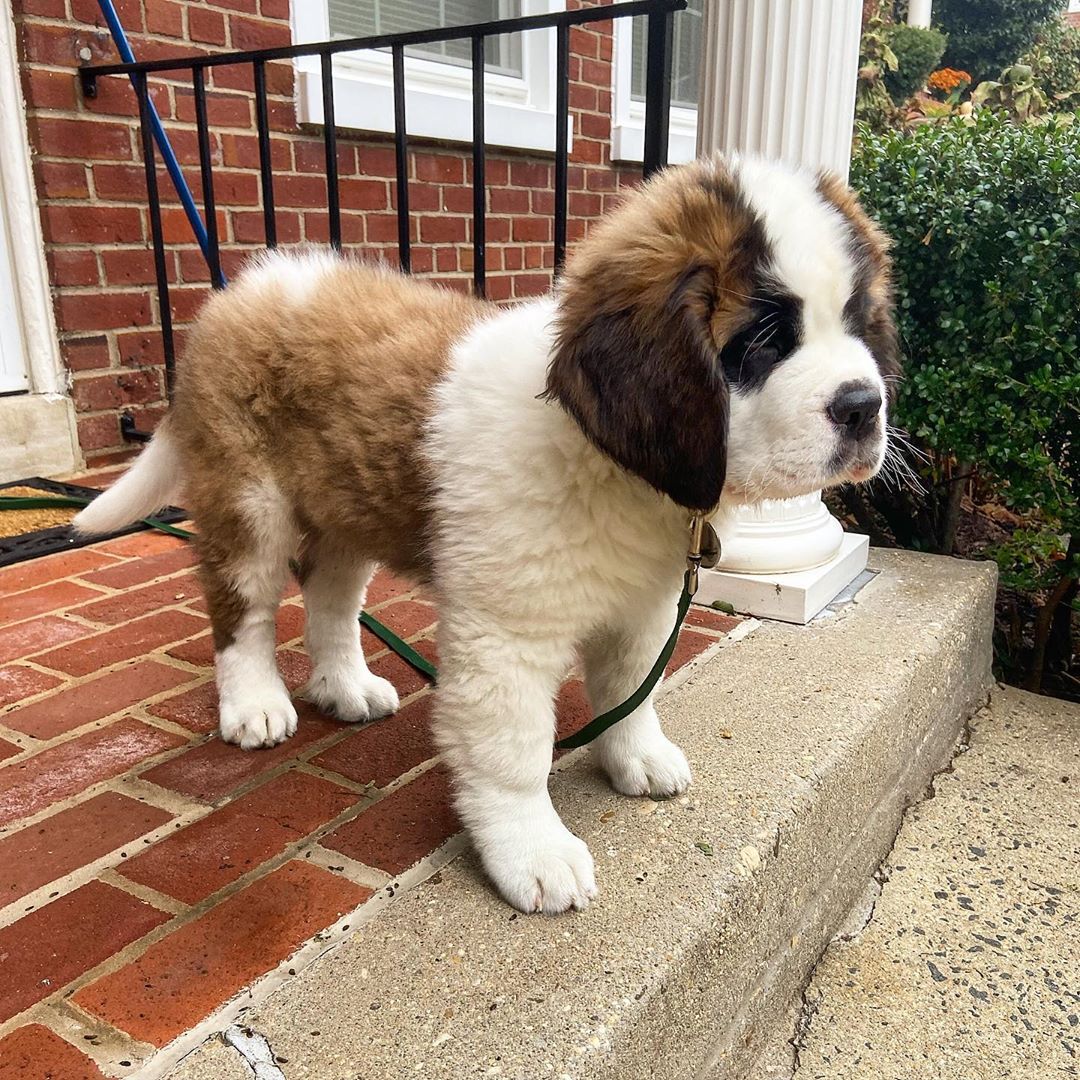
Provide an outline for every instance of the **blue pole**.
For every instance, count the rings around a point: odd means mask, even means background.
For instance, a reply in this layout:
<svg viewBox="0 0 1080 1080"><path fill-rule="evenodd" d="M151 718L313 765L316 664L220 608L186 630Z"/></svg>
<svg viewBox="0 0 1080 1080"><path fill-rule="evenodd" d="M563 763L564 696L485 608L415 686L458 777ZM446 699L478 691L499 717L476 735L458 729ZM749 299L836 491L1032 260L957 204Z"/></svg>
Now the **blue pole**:
<svg viewBox="0 0 1080 1080"><path fill-rule="evenodd" d="M195 236L204 255L209 262L209 242L203 221L155 107L147 93L147 103L152 133ZM114 6L112 0L97 0L123 63L135 63L136 59Z"/></svg>

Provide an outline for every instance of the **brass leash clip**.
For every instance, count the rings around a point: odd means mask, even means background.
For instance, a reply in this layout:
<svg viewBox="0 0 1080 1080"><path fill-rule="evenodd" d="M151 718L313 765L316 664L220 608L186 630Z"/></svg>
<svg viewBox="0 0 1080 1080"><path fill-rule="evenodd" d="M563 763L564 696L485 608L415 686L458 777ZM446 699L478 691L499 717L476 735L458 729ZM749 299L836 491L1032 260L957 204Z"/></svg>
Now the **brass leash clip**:
<svg viewBox="0 0 1080 1080"><path fill-rule="evenodd" d="M711 568L717 565L721 553L719 540L711 524L706 521L704 514L694 514L690 521L690 542L687 557L688 581L688 590L692 596L698 589L699 571L701 567Z"/></svg>

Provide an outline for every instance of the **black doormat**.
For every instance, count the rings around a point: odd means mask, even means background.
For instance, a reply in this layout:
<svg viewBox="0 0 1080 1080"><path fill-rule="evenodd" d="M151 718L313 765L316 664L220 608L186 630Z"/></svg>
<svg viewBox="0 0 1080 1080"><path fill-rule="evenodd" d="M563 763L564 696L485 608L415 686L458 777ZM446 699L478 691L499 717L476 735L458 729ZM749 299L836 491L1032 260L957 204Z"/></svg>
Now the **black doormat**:
<svg viewBox="0 0 1080 1080"><path fill-rule="evenodd" d="M68 525L40 529L8 537L0 537L0 567L45 555L81 547L104 540L150 528L141 521L107 534L87 537L75 535ZM40 490L44 496L57 495L91 499L102 493L98 489L54 481L36 477L0 484L0 496L7 489L20 487ZM170 507L155 515L157 519L171 524L184 520L187 514L181 509Z"/></svg>

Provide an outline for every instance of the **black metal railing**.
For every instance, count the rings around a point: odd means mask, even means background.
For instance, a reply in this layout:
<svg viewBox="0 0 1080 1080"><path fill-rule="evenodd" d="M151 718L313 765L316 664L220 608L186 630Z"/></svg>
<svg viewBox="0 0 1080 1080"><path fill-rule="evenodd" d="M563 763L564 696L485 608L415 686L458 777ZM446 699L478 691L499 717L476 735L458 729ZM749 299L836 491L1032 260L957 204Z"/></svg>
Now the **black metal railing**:
<svg viewBox="0 0 1080 1080"><path fill-rule="evenodd" d="M321 61L324 150L330 244L340 249L342 239L332 63L335 54L375 49L390 49L392 59L399 266L407 273L411 267L407 125L404 56L410 46L466 39L471 42L472 110L472 232L474 292L483 297L486 278L486 229L484 57L486 39L501 34L556 29L556 81L554 181L554 265L557 273L566 251L568 198L569 32L571 26L636 16L647 16L646 88L643 175L647 177L667 163L672 47L672 15L685 7L687 0L636 0L597 7L414 32L371 36L256 50L140 62L89 66L79 69L83 95L94 98L100 77L129 76L138 100L142 147L165 364L166 387L171 396L175 352L148 77L158 73L189 72L193 90L206 239L200 238L214 288L224 286L206 102L206 69L229 65L248 65L252 67L265 244L271 248L278 245L267 97L266 63L318 55Z"/></svg>

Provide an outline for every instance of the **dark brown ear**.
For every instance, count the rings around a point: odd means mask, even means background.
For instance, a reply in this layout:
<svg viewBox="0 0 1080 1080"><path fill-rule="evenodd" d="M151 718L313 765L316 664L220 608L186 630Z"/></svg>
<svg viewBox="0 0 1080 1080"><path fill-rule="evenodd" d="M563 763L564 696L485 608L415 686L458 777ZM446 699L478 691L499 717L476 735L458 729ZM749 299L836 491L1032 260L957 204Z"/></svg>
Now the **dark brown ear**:
<svg viewBox="0 0 1080 1080"><path fill-rule="evenodd" d="M561 404L600 450L682 506L696 510L712 509L719 500L725 477L729 401L728 388L708 325L716 286L713 269L692 265L669 287L641 297L641 302L611 311L581 295L561 297L558 331L544 396Z"/></svg>

